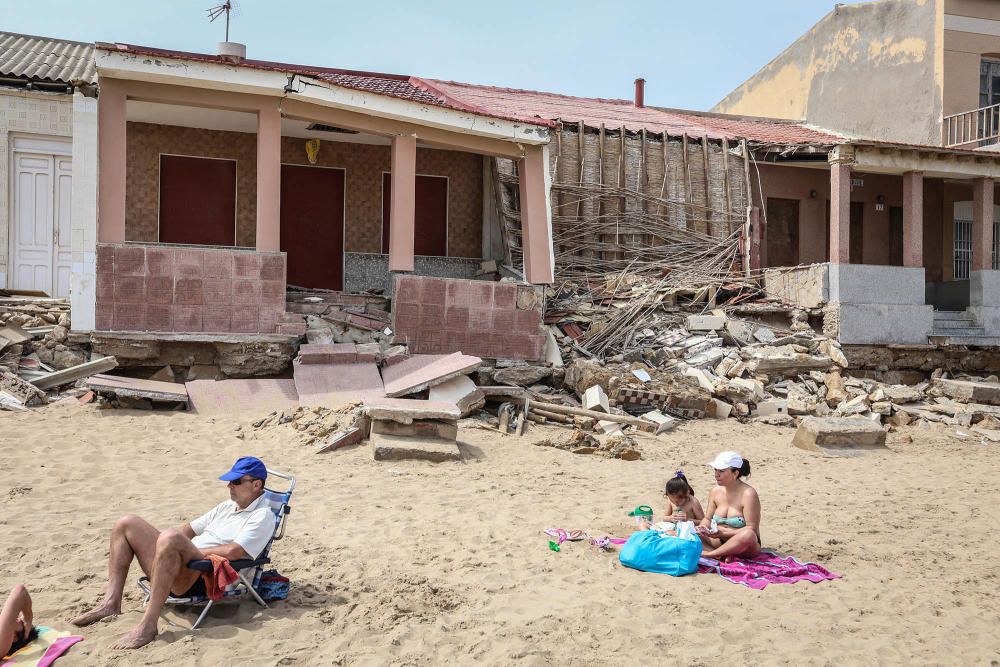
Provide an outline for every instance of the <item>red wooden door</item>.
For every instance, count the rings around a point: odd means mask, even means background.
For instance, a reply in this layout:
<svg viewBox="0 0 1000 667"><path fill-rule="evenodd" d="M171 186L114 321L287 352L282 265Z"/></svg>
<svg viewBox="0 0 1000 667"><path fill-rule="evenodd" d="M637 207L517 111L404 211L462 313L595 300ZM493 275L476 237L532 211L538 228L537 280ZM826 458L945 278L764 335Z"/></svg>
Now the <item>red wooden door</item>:
<svg viewBox="0 0 1000 667"><path fill-rule="evenodd" d="M159 205L159 242L168 243L235 246L236 184L237 164L235 160L229 160L166 155L160 156Z"/></svg>
<svg viewBox="0 0 1000 667"><path fill-rule="evenodd" d="M295 286L341 290L343 285L343 262L345 175L343 169L336 169L282 164L281 181L281 250L287 253L287 283Z"/></svg>
<svg viewBox="0 0 1000 667"><path fill-rule="evenodd" d="M415 186L414 254L424 256L447 256L448 188L448 178L442 177L417 175ZM389 245L391 188L391 173L383 173L383 202L382 253L388 253Z"/></svg>

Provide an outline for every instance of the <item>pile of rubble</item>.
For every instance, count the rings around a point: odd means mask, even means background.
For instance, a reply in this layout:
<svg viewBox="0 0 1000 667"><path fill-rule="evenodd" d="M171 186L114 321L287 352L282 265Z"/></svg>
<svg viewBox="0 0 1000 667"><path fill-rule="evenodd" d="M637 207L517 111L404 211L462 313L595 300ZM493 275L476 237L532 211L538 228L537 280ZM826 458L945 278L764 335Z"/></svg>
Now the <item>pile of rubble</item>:
<svg viewBox="0 0 1000 667"><path fill-rule="evenodd" d="M305 319L305 327L302 332L309 344L358 343L370 343L388 340L392 332L386 333L391 321L387 298L379 294L360 293L356 294L316 289L293 288L287 293L286 304L287 312L301 314Z"/></svg>
<svg viewBox="0 0 1000 667"><path fill-rule="evenodd" d="M252 439L276 429L283 432L287 431L296 437L302 446L314 446L319 442L324 442L332 435L354 425L361 415L361 402L353 401L333 409L318 406L306 407L300 406L272 412L266 416L252 423L249 429L239 426L235 428L238 439L246 439L248 430Z"/></svg>
<svg viewBox="0 0 1000 667"><path fill-rule="evenodd" d="M61 394L76 396L84 394L86 390L71 387L76 381L114 368L117 364L115 358L92 354L87 336L76 337L70 333L69 302L62 299L8 295L0 296L0 409L17 410L44 404Z"/></svg>

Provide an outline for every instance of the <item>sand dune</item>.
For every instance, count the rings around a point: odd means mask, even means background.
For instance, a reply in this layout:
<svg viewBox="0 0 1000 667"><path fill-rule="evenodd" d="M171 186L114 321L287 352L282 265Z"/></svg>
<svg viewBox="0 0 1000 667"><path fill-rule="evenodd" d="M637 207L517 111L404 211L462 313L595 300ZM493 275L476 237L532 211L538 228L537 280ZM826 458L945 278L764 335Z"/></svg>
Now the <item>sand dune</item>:
<svg viewBox="0 0 1000 667"><path fill-rule="evenodd" d="M620 664L669 660L677 664L982 664L998 659L996 573L989 561L992 501L1000 490L997 446L957 437L954 428L912 428L890 435L889 453L830 460L791 448L791 429L713 421L694 422L661 439L643 438L644 460L632 463L576 455L530 444L547 433L539 427L520 439L467 428L459 434L469 458L456 464L374 463L367 446L317 456L286 426L240 441L234 428L261 415L211 419L189 414L98 410L92 406L55 405L25 413L0 413L0 535L0 588L24 581L34 593L37 621L58 627L101 597L110 527L117 516L135 512L164 527L184 523L227 496L217 477L239 455L254 454L300 478L286 539L272 550L276 566L294 582L290 599L263 610L249 602L218 607L201 630L191 634L170 624L192 622L193 612L167 611L158 641L134 653L111 651L109 642L132 627L141 613L137 586L129 583L123 615L82 631L86 638L59 665L293 665L482 663L487 664ZM736 448L754 463L751 481L762 497L764 545L819 563L845 577L839 581L748 590L709 574L675 579L632 571L585 543L566 544L560 553L550 552L542 528L556 526L620 535L628 533L626 511L641 503L663 509L662 486L676 468L685 468L703 501L713 480L703 464L724 448Z"/></svg>

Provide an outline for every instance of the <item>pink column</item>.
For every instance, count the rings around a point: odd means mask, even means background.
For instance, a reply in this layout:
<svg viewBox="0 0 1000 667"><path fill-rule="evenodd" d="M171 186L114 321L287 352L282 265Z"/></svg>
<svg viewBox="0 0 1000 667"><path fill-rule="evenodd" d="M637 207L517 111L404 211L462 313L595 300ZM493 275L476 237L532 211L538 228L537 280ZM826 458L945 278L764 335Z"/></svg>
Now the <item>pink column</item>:
<svg viewBox="0 0 1000 667"><path fill-rule="evenodd" d="M906 267L923 267L923 172L906 172L903 176L903 264Z"/></svg>
<svg viewBox="0 0 1000 667"><path fill-rule="evenodd" d="M846 264L850 263L850 216L851 172L850 165L837 163L831 165L830 235L830 263Z"/></svg>
<svg viewBox="0 0 1000 667"><path fill-rule="evenodd" d="M525 278L527 282L537 284L547 284L554 282L554 275L552 238L546 174L546 159L543 149L534 149L518 161L518 171Z"/></svg>
<svg viewBox="0 0 1000 667"><path fill-rule="evenodd" d="M258 110L257 145L257 191L256 250L261 251L280 251L280 185L281 163L281 120L278 103L274 102Z"/></svg>
<svg viewBox="0 0 1000 667"><path fill-rule="evenodd" d="M391 190L390 213L389 260L389 271L414 271L414 263L416 148L416 138L412 136L398 136L393 138L391 152Z"/></svg>
<svg viewBox="0 0 1000 667"><path fill-rule="evenodd" d="M972 234L973 270L990 270L994 267L992 261L993 243L994 201L994 180L989 178L979 178L974 181L973 227Z"/></svg>
<svg viewBox="0 0 1000 667"><path fill-rule="evenodd" d="M101 77L98 104L99 157L98 240L104 243L121 243L125 241L126 136L126 91L122 81Z"/></svg>

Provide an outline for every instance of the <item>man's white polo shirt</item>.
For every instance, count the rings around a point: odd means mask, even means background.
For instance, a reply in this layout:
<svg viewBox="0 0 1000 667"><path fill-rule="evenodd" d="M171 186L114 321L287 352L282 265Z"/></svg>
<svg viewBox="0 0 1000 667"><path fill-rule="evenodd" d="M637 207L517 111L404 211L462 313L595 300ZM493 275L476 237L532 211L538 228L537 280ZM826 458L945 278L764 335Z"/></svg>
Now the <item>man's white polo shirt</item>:
<svg viewBox="0 0 1000 667"><path fill-rule="evenodd" d="M231 500L224 501L202 516L190 523L195 533L192 543L200 549L222 546L237 543L245 550L251 559L256 559L264 549L274 533L275 522L274 515L263 494L242 510L238 510L235 502Z"/></svg>

